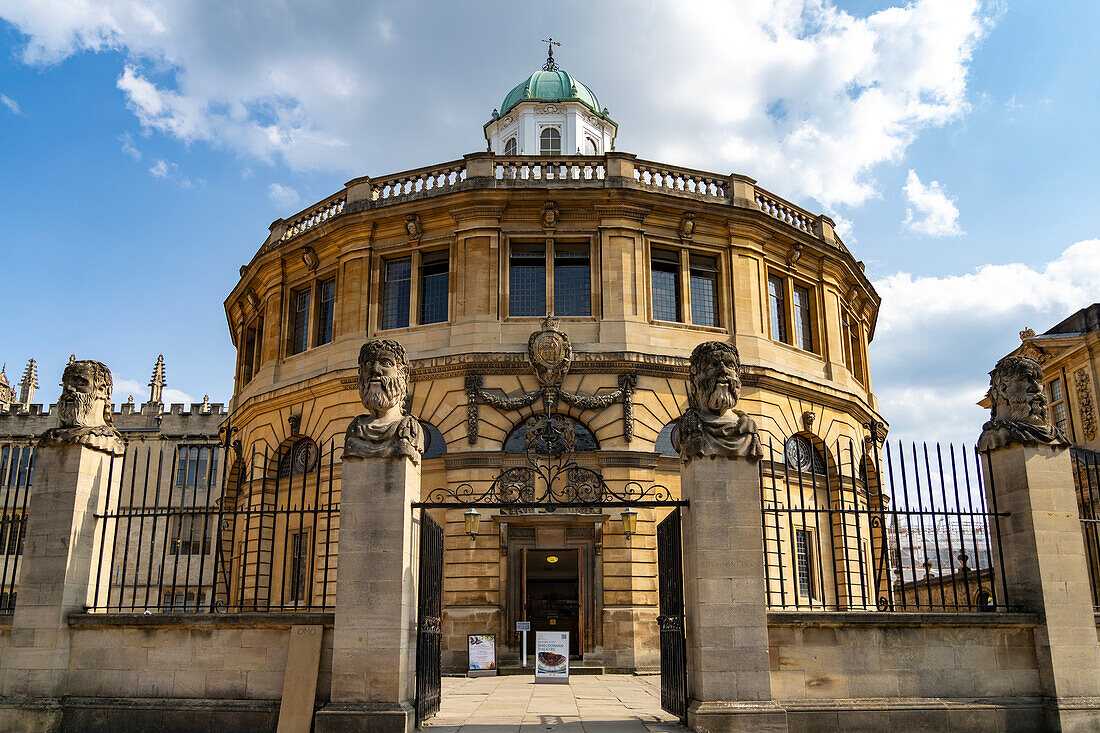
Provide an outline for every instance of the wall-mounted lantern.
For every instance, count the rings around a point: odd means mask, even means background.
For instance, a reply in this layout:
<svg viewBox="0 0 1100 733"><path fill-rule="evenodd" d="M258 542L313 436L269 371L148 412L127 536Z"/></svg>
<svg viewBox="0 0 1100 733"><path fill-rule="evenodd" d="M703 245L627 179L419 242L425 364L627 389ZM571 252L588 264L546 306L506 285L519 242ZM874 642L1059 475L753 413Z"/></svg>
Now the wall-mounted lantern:
<svg viewBox="0 0 1100 733"><path fill-rule="evenodd" d="M472 544L476 541L480 519L480 514L476 508L472 507L464 513L465 532L470 538Z"/></svg>
<svg viewBox="0 0 1100 733"><path fill-rule="evenodd" d="M624 533L628 539L637 532L637 518L638 514L637 510L632 507L626 507L621 514L621 519L623 526Z"/></svg>

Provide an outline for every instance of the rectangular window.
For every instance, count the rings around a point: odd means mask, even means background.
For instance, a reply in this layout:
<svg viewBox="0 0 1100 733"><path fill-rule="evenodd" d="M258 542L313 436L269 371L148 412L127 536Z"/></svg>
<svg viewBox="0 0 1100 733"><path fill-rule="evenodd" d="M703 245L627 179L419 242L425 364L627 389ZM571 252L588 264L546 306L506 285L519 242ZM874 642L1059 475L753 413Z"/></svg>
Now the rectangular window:
<svg viewBox="0 0 1100 733"><path fill-rule="evenodd" d="M206 514L182 514L173 517L172 528L169 550L172 555L204 555L210 553L211 539L208 518Z"/></svg>
<svg viewBox="0 0 1100 733"><path fill-rule="evenodd" d="M293 291L291 300L292 306L291 355L304 352L308 347L308 335L311 293L309 287Z"/></svg>
<svg viewBox="0 0 1100 733"><path fill-rule="evenodd" d="M448 318L449 280L449 254L447 250L422 254L420 272L420 324L426 324L446 322Z"/></svg>
<svg viewBox="0 0 1100 733"><path fill-rule="evenodd" d="M211 482L211 476L214 466L210 460L211 450L210 446L179 446L177 457L177 465L176 488L207 488Z"/></svg>
<svg viewBox="0 0 1100 733"><path fill-rule="evenodd" d="M382 309L382 329L404 328L409 326L411 286L411 258L405 257L397 259L386 260L384 264L384 289Z"/></svg>
<svg viewBox="0 0 1100 733"><path fill-rule="evenodd" d="M9 555L19 555L23 553L26 529L26 516L14 513L0 518L0 552Z"/></svg>
<svg viewBox="0 0 1100 733"><path fill-rule="evenodd" d="M690 282L691 314L692 324L697 325L715 327L719 326L718 311L718 291L717 282L718 270L716 258L691 255L690 262Z"/></svg>
<svg viewBox="0 0 1100 733"><path fill-rule="evenodd" d="M316 344L321 345L330 343L333 339L335 288L335 277L318 282L318 319Z"/></svg>
<svg viewBox="0 0 1100 733"><path fill-rule="evenodd" d="M1064 389L1061 376L1049 382L1047 386L1051 415L1055 426L1065 434L1069 435L1069 427L1066 403L1064 397Z"/></svg>
<svg viewBox="0 0 1100 733"><path fill-rule="evenodd" d="M795 340L798 347L807 351L813 351L812 327L810 295L808 288L796 285L793 289L793 318L795 330Z"/></svg>
<svg viewBox="0 0 1100 733"><path fill-rule="evenodd" d="M200 591L197 596L195 591L178 590L173 592L169 590L162 592L161 611L167 613L198 612L205 607L205 591Z"/></svg>
<svg viewBox="0 0 1100 733"><path fill-rule="evenodd" d="M810 530L795 529L796 575L799 596L812 599L814 595L813 570L813 555L812 534Z"/></svg>
<svg viewBox="0 0 1100 733"><path fill-rule="evenodd" d="M509 269L509 316L546 316L546 274L545 247L540 244L513 244L511 250Z"/></svg>
<svg viewBox="0 0 1100 733"><path fill-rule="evenodd" d="M787 338L785 296L785 284L782 278L774 276L768 276L768 289L771 329L771 339L787 343Z"/></svg>
<svg viewBox="0 0 1100 733"><path fill-rule="evenodd" d="M853 316L842 315L842 329L844 333L844 341L846 365L856 380L863 383L864 379L863 363L860 334L858 322Z"/></svg>
<svg viewBox="0 0 1100 733"><path fill-rule="evenodd" d="M4 446L0 451L0 487L9 488L22 488L30 486L33 478L34 464L36 453L34 446Z"/></svg>
<svg viewBox="0 0 1100 733"><path fill-rule="evenodd" d="M591 280L589 256L589 246L585 244L571 245L559 245L554 248L554 311L557 316L591 316Z"/></svg>
<svg viewBox="0 0 1100 733"><path fill-rule="evenodd" d="M241 384L246 384L253 378L259 367L263 324L263 318L258 318L245 329L241 369Z"/></svg>
<svg viewBox="0 0 1100 733"><path fill-rule="evenodd" d="M289 592L290 600L296 603L308 601L309 571L311 553L309 540L310 534L307 530L292 534L291 553L290 586Z"/></svg>
<svg viewBox="0 0 1100 733"><path fill-rule="evenodd" d="M680 275L679 258L676 253L659 250L653 250L651 267L652 271L651 279L652 285L653 318L657 320L681 322L682 318L680 304Z"/></svg>

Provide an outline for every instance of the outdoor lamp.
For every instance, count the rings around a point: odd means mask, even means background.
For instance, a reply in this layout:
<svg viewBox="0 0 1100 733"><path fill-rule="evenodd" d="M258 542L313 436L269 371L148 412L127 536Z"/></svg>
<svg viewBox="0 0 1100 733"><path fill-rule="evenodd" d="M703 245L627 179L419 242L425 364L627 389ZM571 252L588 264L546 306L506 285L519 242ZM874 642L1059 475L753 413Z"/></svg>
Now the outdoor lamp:
<svg viewBox="0 0 1100 733"><path fill-rule="evenodd" d="M475 542L478 530L480 515L476 508L472 507L464 513L465 530L466 534L470 537L471 543Z"/></svg>
<svg viewBox="0 0 1100 733"><path fill-rule="evenodd" d="M638 511L631 507L628 507L622 511L621 517L624 533L628 539L637 531L637 519Z"/></svg>

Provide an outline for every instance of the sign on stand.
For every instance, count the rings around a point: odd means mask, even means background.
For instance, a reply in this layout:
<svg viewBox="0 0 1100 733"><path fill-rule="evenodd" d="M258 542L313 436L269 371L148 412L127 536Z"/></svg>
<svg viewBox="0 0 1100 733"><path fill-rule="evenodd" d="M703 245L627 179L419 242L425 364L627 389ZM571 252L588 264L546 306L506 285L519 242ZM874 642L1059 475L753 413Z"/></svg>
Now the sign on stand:
<svg viewBox="0 0 1100 733"><path fill-rule="evenodd" d="M522 640L521 644L522 654L522 667L527 668L527 635L531 628L531 623L528 621L516 621L516 632L522 632Z"/></svg>
<svg viewBox="0 0 1100 733"><path fill-rule="evenodd" d="M495 641L495 634L472 635L472 634L467 636L468 642L468 677L491 676L497 676L497 671Z"/></svg>
<svg viewBox="0 0 1100 733"><path fill-rule="evenodd" d="M569 666L569 632L558 632L536 631L535 660L535 678L538 683L563 683L568 684Z"/></svg>

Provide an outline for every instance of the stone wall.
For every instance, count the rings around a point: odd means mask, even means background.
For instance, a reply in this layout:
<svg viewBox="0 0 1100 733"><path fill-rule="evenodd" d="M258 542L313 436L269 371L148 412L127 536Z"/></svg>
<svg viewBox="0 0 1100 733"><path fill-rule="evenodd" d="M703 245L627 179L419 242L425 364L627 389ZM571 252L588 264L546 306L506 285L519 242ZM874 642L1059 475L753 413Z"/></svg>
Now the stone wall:
<svg viewBox="0 0 1100 733"><path fill-rule="evenodd" d="M773 612L769 613L769 645L773 697L787 710L790 732L846 730L857 720L866 721L868 712L878 710L885 716L881 729L920 730L1037 730L1043 728L1039 674L1035 646L1036 616L1030 614L934 613L881 614L872 612L829 613Z"/></svg>

